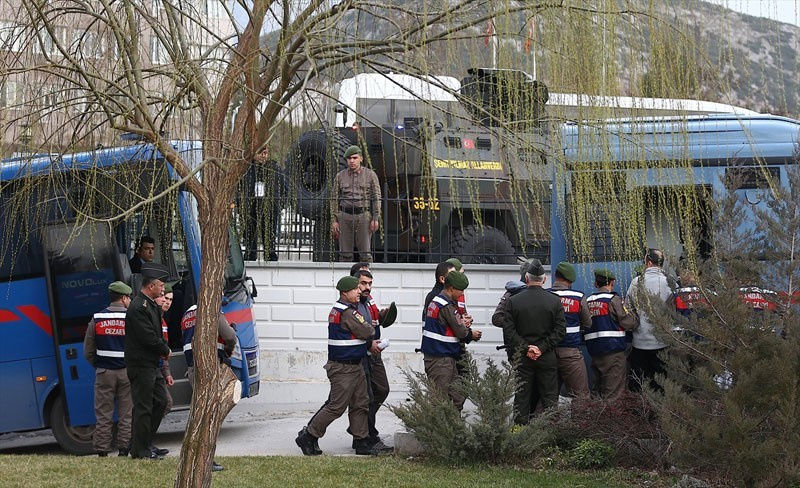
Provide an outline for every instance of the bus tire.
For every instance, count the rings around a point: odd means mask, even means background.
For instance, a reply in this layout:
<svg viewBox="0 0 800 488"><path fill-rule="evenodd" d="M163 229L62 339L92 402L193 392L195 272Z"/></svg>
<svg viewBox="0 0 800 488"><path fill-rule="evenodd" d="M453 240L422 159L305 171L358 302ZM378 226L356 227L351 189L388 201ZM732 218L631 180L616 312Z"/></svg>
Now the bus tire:
<svg viewBox="0 0 800 488"><path fill-rule="evenodd" d="M331 190L334 178L338 171L346 167L344 155L351 142L339 132L318 130L304 133L292 147L287 158L286 171L294 187L288 190L296 192L297 206L299 212L303 217L316 220L330 211L330 204Z"/></svg>
<svg viewBox="0 0 800 488"><path fill-rule="evenodd" d="M457 229L451 237L451 255L458 258L465 264L516 264L516 255L514 247L508 237L499 229L489 226L470 225L461 229Z"/></svg>
<svg viewBox="0 0 800 488"><path fill-rule="evenodd" d="M86 455L94 453L92 438L94 430L94 425L89 426L75 427L69 425L66 410L65 399L63 395L58 395L54 402L50 412L50 423L53 434L60 446L69 453L75 455Z"/></svg>

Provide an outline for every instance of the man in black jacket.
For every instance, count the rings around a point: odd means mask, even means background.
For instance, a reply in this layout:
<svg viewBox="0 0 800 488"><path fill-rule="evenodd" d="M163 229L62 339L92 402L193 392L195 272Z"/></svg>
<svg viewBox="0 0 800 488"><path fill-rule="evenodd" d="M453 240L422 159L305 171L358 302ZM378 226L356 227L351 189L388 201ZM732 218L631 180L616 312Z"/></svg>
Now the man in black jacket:
<svg viewBox="0 0 800 488"><path fill-rule="evenodd" d="M566 334L566 325L564 311L559 298L543 288L546 279L544 268L538 260L533 260L526 272L527 289L509 298L507 308L503 313L503 322L504 335L508 337L515 352L523 354L517 366L518 388L515 398L515 423L526 424L535 408L531 400L536 385L543 408L555 406L558 400L557 360L554 349Z"/></svg>
<svg viewBox="0 0 800 488"><path fill-rule="evenodd" d="M130 453L132 458L161 459L168 451L164 450L152 451L151 448L154 435L164 413L166 405L165 389L158 382L165 382L158 369L159 357L169 357L171 351L163 337L161 326L161 310L154 300L163 293L165 282L169 276L169 270L162 264L144 262L142 266L142 286L140 292L131 302L126 314L125 352L124 356L131 387L131 395L133 403L133 423L132 444Z"/></svg>

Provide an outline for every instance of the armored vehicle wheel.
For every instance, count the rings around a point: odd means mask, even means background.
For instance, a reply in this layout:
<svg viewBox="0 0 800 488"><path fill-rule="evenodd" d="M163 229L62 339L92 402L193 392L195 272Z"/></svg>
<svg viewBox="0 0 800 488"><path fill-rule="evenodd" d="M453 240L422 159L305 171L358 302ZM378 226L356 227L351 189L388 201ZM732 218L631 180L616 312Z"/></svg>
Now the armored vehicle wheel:
<svg viewBox="0 0 800 488"><path fill-rule="evenodd" d="M329 201L333 180L337 172L346 167L344 154L350 143L346 137L336 132L327 132L321 130L304 133L293 146L289 154L286 165L290 180L295 186L297 201L297 206L302 216L311 219L317 219L329 211Z"/></svg>
<svg viewBox="0 0 800 488"><path fill-rule="evenodd" d="M463 263L478 264L512 264L516 262L515 250L509 238L498 229L490 226L483 226L472 225L456 230L451 238L451 255L458 257Z"/></svg>

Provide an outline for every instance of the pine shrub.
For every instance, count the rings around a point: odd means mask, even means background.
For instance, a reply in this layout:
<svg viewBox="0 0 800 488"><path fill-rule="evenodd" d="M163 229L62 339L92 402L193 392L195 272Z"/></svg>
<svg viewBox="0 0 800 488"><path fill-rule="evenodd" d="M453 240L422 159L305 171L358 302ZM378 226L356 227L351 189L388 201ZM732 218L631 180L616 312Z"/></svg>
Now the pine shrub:
<svg viewBox="0 0 800 488"><path fill-rule="evenodd" d="M390 408L423 445L429 457L457 464L484 462L502 464L519 462L530 463L534 457L554 442L551 420L552 414L545 413L535 418L526 426L515 426L513 420L513 400L516 384L512 367L505 363L500 366L488 359L485 370L481 373L472 357L468 355L463 359L463 374L455 386L465 393L476 408L466 408L463 413L457 410L448 396L433 386L424 373L403 371L409 385L409 401Z"/></svg>

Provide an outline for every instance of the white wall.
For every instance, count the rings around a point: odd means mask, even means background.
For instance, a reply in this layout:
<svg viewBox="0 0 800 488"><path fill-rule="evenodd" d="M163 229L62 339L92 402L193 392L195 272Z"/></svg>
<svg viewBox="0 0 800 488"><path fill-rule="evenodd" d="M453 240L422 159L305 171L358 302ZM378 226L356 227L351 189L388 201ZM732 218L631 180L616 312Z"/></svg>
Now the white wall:
<svg viewBox="0 0 800 488"><path fill-rule="evenodd" d="M268 263L248 263L248 273L254 280L258 290L255 311L261 350L261 389L259 402L290 403L324 401L328 393L328 384L323 367L327 358L327 318L333 303L339 297L334 284L349 273L350 264L294 262L285 261ZM420 346L424 298L434 284L435 264L390 264L376 263L371 268L374 277L373 296L381 309L395 300L398 310L398 320L391 327L382 329L382 337L390 338L391 344L383 355L392 389L396 394L406 390L400 368L422 371L422 355L413 351ZM467 307L474 319L473 326L484 333L482 341L467 346L478 358L492 357L498 361L506 358L505 351L496 351L495 346L502 344L502 331L490 324L491 316L502 294L507 281L520 278L518 265L466 265L470 285L466 292Z"/></svg>

